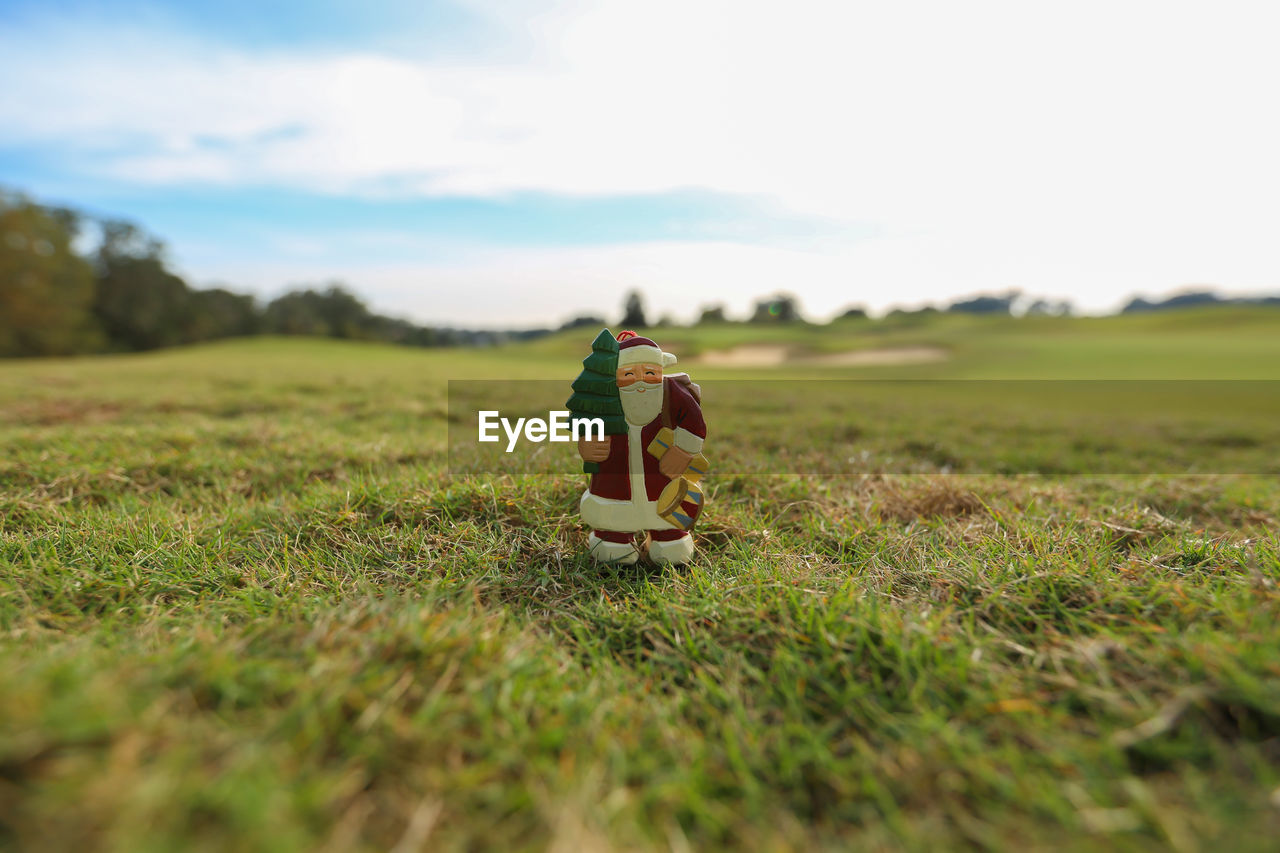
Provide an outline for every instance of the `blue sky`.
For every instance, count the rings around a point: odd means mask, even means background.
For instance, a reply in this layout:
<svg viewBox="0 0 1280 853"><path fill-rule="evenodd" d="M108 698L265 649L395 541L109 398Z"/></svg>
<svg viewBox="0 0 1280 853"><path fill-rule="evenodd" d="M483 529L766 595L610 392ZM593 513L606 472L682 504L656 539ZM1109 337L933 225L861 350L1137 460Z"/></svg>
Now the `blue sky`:
<svg viewBox="0 0 1280 853"><path fill-rule="evenodd" d="M436 2L0 2L0 74L13 83L0 98L0 184L139 223L168 241L174 264L195 283L219 282L269 296L301 283L345 280L380 310L433 322L508 325L554 322L584 311L615 313L627 288L641 288L654 310L688 318L713 301L745 314L753 298L781 289L796 292L810 315L821 319L854 302L879 309L1013 287L1106 311L1130 296L1210 283L1237 292L1280 289L1280 262L1272 246L1280 222L1277 118L1261 109L1280 64L1267 36L1280 21L1270 4L1077 3L1068 9L1013 2L796 3L652 0L648 3L511 0Z"/></svg>
<svg viewBox="0 0 1280 853"><path fill-rule="evenodd" d="M414 50L425 48L446 53L456 46L471 51L484 45L483 20L459 4L422 2L384 2L370 4L324 0L276 0L270 4L251 0L190 0L178 3L124 2L117 0L7 0L0 8L0 23L6 26L42 26L55 16L73 25L76 20L97 24L125 21L140 22L152 31L196 32L209 39L253 49L302 48L346 50L355 45L383 50Z"/></svg>

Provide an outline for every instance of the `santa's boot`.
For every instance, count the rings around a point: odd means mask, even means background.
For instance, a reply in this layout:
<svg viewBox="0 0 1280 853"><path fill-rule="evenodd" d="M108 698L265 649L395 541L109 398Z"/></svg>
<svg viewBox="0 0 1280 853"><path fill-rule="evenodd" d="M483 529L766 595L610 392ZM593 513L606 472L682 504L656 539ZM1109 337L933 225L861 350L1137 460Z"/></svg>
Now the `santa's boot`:
<svg viewBox="0 0 1280 853"><path fill-rule="evenodd" d="M637 562L639 553L635 543L633 534L615 531L595 530L588 537L589 555L597 562L615 565L631 565Z"/></svg>
<svg viewBox="0 0 1280 853"><path fill-rule="evenodd" d="M682 565L687 563L693 558L695 551L694 544L691 536L688 532L679 530L655 530L650 532L651 540L648 551L649 557L657 564L667 564Z"/></svg>

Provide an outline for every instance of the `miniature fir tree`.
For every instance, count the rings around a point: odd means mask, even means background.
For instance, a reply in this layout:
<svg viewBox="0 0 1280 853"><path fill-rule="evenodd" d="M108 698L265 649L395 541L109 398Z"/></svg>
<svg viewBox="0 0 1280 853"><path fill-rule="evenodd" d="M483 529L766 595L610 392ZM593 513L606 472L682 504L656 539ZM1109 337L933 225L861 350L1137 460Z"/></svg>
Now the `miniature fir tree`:
<svg viewBox="0 0 1280 853"><path fill-rule="evenodd" d="M622 409L616 377L619 348L617 341L608 329L603 329L592 343L592 352L583 362L583 371L572 384L573 393L565 405L571 414L571 422L596 418L603 418L605 435L625 434L628 430ZM599 469L598 463L584 461L584 473L596 473Z"/></svg>

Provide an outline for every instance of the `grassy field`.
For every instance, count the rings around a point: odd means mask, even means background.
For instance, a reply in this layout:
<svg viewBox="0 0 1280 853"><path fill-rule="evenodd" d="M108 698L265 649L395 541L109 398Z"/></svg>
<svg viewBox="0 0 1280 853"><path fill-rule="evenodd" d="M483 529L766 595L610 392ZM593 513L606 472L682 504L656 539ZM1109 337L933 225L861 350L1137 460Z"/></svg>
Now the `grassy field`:
<svg viewBox="0 0 1280 853"><path fill-rule="evenodd" d="M867 368L691 369L707 389L714 475L696 564L683 569L600 569L587 564L575 506L585 480L570 462L539 473L461 476L447 468L447 379L564 377L565 395L594 329L505 350L426 351L324 341L256 340L134 356L0 364L0 848L252 849L979 848L1272 849L1280 829L1280 510L1275 397L1268 384L1219 382L1162 401L1155 428L1099 430L1094 398L1045 393L1029 407L1045 421L1010 420L995 410L999 383L952 384L950 398L916 398L909 384L806 384L855 391L857 405L777 441L788 383L760 379L1280 379L1280 312L1226 310L1103 319L912 318L762 334L801 351L930 345L949 353L939 364ZM728 326L658 335L667 348L686 355L761 340L757 329ZM1030 457L1010 442L1036 433Z"/></svg>

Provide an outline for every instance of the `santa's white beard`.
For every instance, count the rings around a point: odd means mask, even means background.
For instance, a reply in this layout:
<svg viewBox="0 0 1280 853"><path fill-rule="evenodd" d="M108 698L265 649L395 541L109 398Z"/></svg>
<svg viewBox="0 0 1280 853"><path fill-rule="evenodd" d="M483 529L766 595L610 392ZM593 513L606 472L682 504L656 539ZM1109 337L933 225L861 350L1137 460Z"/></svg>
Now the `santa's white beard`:
<svg viewBox="0 0 1280 853"><path fill-rule="evenodd" d="M622 408L625 419L630 425L645 426L659 416L662 410L664 389L661 383L655 384L636 382L628 386L619 389Z"/></svg>

